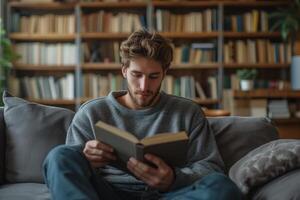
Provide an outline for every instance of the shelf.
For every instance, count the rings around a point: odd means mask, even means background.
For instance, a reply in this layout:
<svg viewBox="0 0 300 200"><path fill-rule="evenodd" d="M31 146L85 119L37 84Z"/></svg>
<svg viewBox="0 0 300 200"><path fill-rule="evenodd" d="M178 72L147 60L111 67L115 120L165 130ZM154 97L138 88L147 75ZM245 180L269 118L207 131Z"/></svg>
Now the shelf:
<svg viewBox="0 0 300 200"><path fill-rule="evenodd" d="M221 5L229 7L262 7L260 8L269 7L280 6L284 6L288 5L288 2L284 2L282 1L278 2L274 1L265 2L259 1L241 1L231 0L223 1L214 0L210 1L175 1L177 2L171 1L153 1L152 4L154 7L165 8L181 8L202 7L212 7L216 6Z"/></svg>
<svg viewBox="0 0 300 200"><path fill-rule="evenodd" d="M286 90L265 89L264 89L254 89L256 90L246 91L235 90L233 96L236 98L300 98L300 91Z"/></svg>
<svg viewBox="0 0 300 200"><path fill-rule="evenodd" d="M176 1L178 2L170 1L153 1L152 3L153 7L166 8L170 9L171 8L184 8L201 7L215 7L221 4L217 1L197 1Z"/></svg>
<svg viewBox="0 0 300 200"><path fill-rule="evenodd" d="M38 104L53 105L75 105L75 100L71 100L59 99L54 100L52 99L34 99L28 98L30 99L25 99L31 102L40 103Z"/></svg>
<svg viewBox="0 0 300 200"><path fill-rule="evenodd" d="M76 4L77 3L67 3L51 2L47 3L37 2L10 2L9 5L12 8L22 9L26 9L49 10L70 10L75 8Z"/></svg>
<svg viewBox="0 0 300 200"><path fill-rule="evenodd" d="M15 63L17 64L13 64L13 69L21 71L57 71L62 72L67 71L73 71L75 70L75 66L65 65L51 65L53 66L47 65L39 65L25 64Z"/></svg>
<svg viewBox="0 0 300 200"><path fill-rule="evenodd" d="M78 5L82 8L131 8L129 9L136 8L142 8L146 9L147 7L147 3L145 2L82 2Z"/></svg>
<svg viewBox="0 0 300 200"><path fill-rule="evenodd" d="M203 99L197 98L192 100L194 101L194 102L201 105L209 105L218 104L219 102L219 100L215 99Z"/></svg>
<svg viewBox="0 0 300 200"><path fill-rule="evenodd" d="M209 38L216 39L218 37L219 33L217 32L160 32L161 35L170 39L211 39Z"/></svg>
<svg viewBox="0 0 300 200"><path fill-rule="evenodd" d="M20 33L10 33L9 36L11 40L28 41L55 41L66 42L71 41L69 42L74 42L75 38L75 34L38 34Z"/></svg>
<svg viewBox="0 0 300 200"><path fill-rule="evenodd" d="M248 39L265 38L276 38L280 39L281 37L280 33L278 32L224 32L224 38L237 38Z"/></svg>
<svg viewBox="0 0 300 200"><path fill-rule="evenodd" d="M193 64L183 63L181 64L172 64L170 68L170 70L185 69L189 70L192 69L217 69L219 68L219 64L217 63L211 63ZM85 70L120 70L121 68L121 63L83 63L82 65L82 69Z"/></svg>
<svg viewBox="0 0 300 200"><path fill-rule="evenodd" d="M183 69L188 69L186 70L193 69L218 69L220 65L217 63L209 63L193 64L186 63L182 63L180 64L171 64L170 70Z"/></svg>
<svg viewBox="0 0 300 200"><path fill-rule="evenodd" d="M125 39L131 34L129 33L105 33L101 32L103 33L81 33L82 40L83 39L112 39L110 40L119 39Z"/></svg>
<svg viewBox="0 0 300 200"><path fill-rule="evenodd" d="M85 63L83 64L82 65L82 70L121 70L121 63Z"/></svg>
<svg viewBox="0 0 300 200"><path fill-rule="evenodd" d="M242 68L289 68L290 64L280 64L264 63L259 63L255 64L251 63L240 64L238 63L231 63L229 64L224 64L224 68L231 68L235 69Z"/></svg>

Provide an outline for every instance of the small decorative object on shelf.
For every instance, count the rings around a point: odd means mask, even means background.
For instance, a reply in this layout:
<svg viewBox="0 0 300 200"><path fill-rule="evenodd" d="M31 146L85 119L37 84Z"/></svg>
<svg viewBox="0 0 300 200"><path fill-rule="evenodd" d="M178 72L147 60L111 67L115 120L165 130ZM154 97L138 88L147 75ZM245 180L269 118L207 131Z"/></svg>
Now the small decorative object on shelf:
<svg viewBox="0 0 300 200"><path fill-rule="evenodd" d="M254 85L254 80L257 74L257 70L255 69L241 69L237 71L237 76L239 77L240 81L240 88L245 91L253 89Z"/></svg>

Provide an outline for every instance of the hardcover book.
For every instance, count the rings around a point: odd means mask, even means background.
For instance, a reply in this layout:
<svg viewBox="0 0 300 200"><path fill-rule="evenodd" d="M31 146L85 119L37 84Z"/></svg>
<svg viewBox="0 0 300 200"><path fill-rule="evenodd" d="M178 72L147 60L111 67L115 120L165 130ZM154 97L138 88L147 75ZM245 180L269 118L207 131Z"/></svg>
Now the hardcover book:
<svg viewBox="0 0 300 200"><path fill-rule="evenodd" d="M111 165L127 169L126 168L127 162L131 156L140 161L147 162L144 158L145 153L149 153L157 156L164 160L168 165L173 167L177 166L181 166L185 164L188 145L188 137L185 131L174 133L160 133L153 136L144 138L140 140L130 133L108 124L101 121L98 121L95 125L95 135L96 139L113 147L115 153L117 157L117 161Z"/></svg>

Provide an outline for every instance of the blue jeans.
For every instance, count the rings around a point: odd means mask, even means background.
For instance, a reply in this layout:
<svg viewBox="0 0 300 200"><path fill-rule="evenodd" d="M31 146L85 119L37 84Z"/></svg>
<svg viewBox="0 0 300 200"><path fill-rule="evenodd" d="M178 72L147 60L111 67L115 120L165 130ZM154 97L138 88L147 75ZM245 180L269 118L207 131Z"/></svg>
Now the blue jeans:
<svg viewBox="0 0 300 200"><path fill-rule="evenodd" d="M165 193L155 193L147 191L141 192L125 191L111 185L94 172L82 152L82 148L78 146L69 146L61 145L50 151L45 160L43 168L44 172L44 178L47 185L54 200L103 200L132 200L143 199L186 200L194 199L205 200L238 200L243 198L239 190L231 180L224 175L219 173L213 173L202 178L191 185L178 190Z"/></svg>

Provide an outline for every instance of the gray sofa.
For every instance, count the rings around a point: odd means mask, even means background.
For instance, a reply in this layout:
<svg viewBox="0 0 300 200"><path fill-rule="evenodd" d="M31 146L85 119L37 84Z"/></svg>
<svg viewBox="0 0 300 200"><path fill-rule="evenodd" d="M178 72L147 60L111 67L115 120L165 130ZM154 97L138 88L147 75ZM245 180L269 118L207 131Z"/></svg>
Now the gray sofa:
<svg viewBox="0 0 300 200"><path fill-rule="evenodd" d="M61 108L40 105L28 102L22 99L10 96L6 93L4 96L5 108L0 108L0 200L13 200L17 199L28 200L38 200L51 199L43 180L41 169L43 160L50 149L59 144L63 144L67 129L71 122L75 112ZM299 184L300 186L300 171L297 166L286 170L281 170L279 174L276 174L266 180L253 183L249 184L249 179L243 182L244 174L238 180L239 174L246 167L239 163L242 157L265 144L274 141L278 141L278 134L276 129L267 118L234 117L221 117L219 118L209 118L209 122L212 130L216 137L218 146L226 166L226 173L230 173L237 183L242 182L251 188L245 193L245 197L251 199L293 200L300 199ZM234 164L236 170L231 170Z"/></svg>

